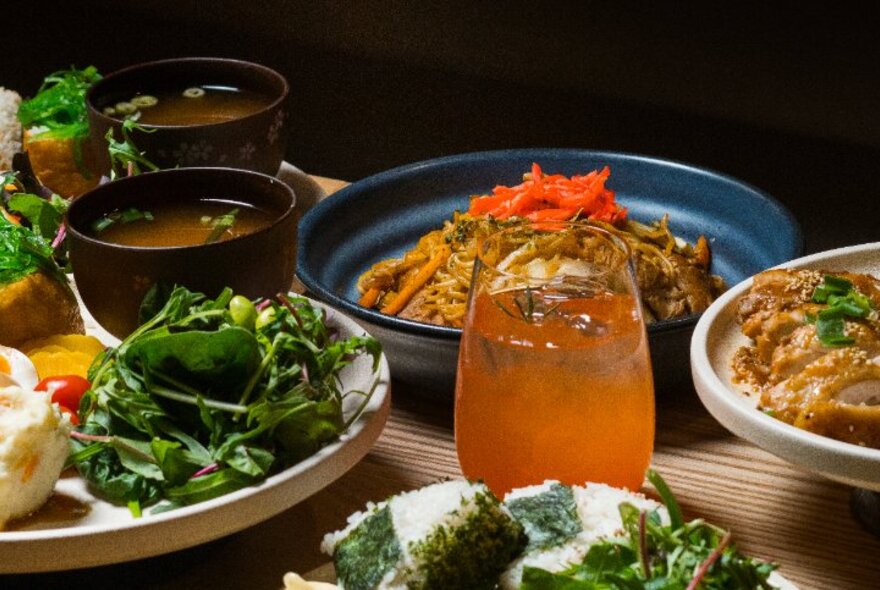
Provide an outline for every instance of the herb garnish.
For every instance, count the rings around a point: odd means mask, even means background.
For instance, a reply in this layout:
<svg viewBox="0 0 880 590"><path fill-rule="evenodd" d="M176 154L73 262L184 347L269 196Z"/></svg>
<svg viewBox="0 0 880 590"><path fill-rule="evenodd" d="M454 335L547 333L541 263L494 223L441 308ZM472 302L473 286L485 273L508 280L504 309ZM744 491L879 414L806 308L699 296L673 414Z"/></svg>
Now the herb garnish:
<svg viewBox="0 0 880 590"><path fill-rule="evenodd" d="M130 207L121 211L117 210L109 213L96 220L92 223L91 229L95 234L99 234L111 226L117 223L121 223L125 224L142 220L153 221L154 217L150 211L142 211L134 207Z"/></svg>
<svg viewBox="0 0 880 590"><path fill-rule="evenodd" d="M842 277L831 275L824 275L823 283L816 287L812 296L813 303L827 304L827 307L816 314L807 316L807 321L816 324L817 335L824 346L832 347L847 346L854 343L854 339L845 335L845 318L866 318L872 311L871 301L854 287L852 282Z"/></svg>
<svg viewBox="0 0 880 590"><path fill-rule="evenodd" d="M106 137L110 159L111 173L110 180L114 180L120 177L140 174L145 170L156 171L160 168L145 157L145 153L138 149L132 138L132 132L136 130L140 132L151 133L156 131L147 129L137 124L134 120L127 119L122 122L121 130L122 140L117 142L111 129L107 131Z"/></svg>
<svg viewBox="0 0 880 590"><path fill-rule="evenodd" d="M227 230L230 230L234 225L240 209L236 208L225 214L213 218L207 217L202 219L203 225L210 225L212 229L203 244L210 244L219 240Z"/></svg>
<svg viewBox="0 0 880 590"><path fill-rule="evenodd" d="M174 289L161 310L120 344L103 355L89 371L93 388L83 397L80 408L81 426L72 435L73 452L70 461L100 494L114 503L138 507L163 502L153 512L206 500L252 484L312 454L344 432L366 404L372 392L341 392L338 372L358 355L371 355L375 371L382 351L377 340L362 335L340 340L325 323L323 311L301 297L278 296L278 301L269 302L256 322L241 320L256 314L231 313L233 294L227 289L213 300L179 287ZM345 395L363 395L358 411L346 419L342 410Z"/></svg>
<svg viewBox="0 0 880 590"><path fill-rule="evenodd" d="M772 586L766 581L776 566L741 555L731 543L729 533L702 520L682 521L678 505L662 478L650 469L647 476L659 493L670 515L670 525L664 525L658 511L644 512L628 503L622 503L619 508L624 526L625 535L593 544L581 563L559 573L553 573L534 567L524 568L521 590L692 590L698 587L702 590L757 589L771 590Z"/></svg>
<svg viewBox="0 0 880 590"><path fill-rule="evenodd" d="M523 320L527 323L534 323L550 316L556 312L562 303L547 306L543 296L539 299L535 297L534 289L527 285L526 287L512 296L512 301L516 308L518 313L515 313L508 309L498 298L498 294L491 294L493 303L506 314L515 319Z"/></svg>

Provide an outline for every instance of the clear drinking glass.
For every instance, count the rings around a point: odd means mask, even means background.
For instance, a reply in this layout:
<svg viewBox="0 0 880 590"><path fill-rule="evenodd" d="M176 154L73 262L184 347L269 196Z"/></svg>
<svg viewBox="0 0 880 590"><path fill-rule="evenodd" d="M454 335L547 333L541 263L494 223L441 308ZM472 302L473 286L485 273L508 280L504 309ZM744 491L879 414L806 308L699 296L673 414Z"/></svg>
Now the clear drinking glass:
<svg viewBox="0 0 880 590"><path fill-rule="evenodd" d="M461 467L467 478L482 479L497 494L552 478L570 485L591 481L638 490L651 459L654 437L654 392L645 326L630 251L621 238L584 222L566 223L546 222L509 228L487 237L479 244L458 362L455 410L456 446Z"/></svg>

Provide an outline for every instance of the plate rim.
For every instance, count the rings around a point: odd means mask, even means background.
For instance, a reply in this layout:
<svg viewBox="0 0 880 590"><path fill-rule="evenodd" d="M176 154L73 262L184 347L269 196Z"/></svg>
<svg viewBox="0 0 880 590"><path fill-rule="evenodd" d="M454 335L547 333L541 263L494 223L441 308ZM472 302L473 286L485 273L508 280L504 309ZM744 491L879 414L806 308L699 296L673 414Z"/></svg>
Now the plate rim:
<svg viewBox="0 0 880 590"><path fill-rule="evenodd" d="M390 182L404 180L422 173L426 170L475 161L503 161L515 158L535 159L540 153L547 157L585 158L633 161L663 167L669 167L743 188L765 202L784 219L792 234L790 253L792 257L802 255L805 243L802 228L793 213L773 196L747 182L717 170L680 161L631 152L574 148L550 148L536 147L466 152L405 164L366 177L350 184L315 205L301 219L298 233L297 276L307 288L319 298L355 317L370 324L416 336L427 337L448 342L457 341L461 336L461 329L424 323L386 315L374 310L364 308L325 287L309 272L304 253L308 248L305 238L311 232L318 216L327 216L344 207L343 202L356 197L365 190L371 190ZM701 314L691 314L684 317L651 324L647 328L651 335L690 329L696 324Z"/></svg>
<svg viewBox="0 0 880 590"><path fill-rule="evenodd" d="M748 407L742 400L743 395L717 373L710 358L710 339L725 314L752 285L753 276L731 288L711 305L697 323L692 337L690 350L693 382L701 401L710 414L728 430L775 455L803 468L852 485L856 482L869 483L880 490L880 450L841 441L803 430ZM771 268L800 268L843 255L851 255L876 251L880 256L880 241L822 251L788 261ZM855 468L867 472L872 467L878 472L875 478L867 479L851 474ZM772 442L755 440L757 433L766 435ZM808 448L810 460L802 460L803 450Z"/></svg>
<svg viewBox="0 0 880 590"><path fill-rule="evenodd" d="M346 473L368 454L384 429L390 410L391 375L387 357L383 351L377 370L371 374L378 381L370 401L360 416L338 440L320 449L317 453L258 483L200 503L119 523L86 524L54 528L12 531L0 531L0 574L31 573L77 569L124 562L168 553L199 545L253 526L305 500ZM83 560L83 554L58 560L22 563L8 558L27 554L31 551L50 551L50 545L102 539L111 540L115 537L128 534L146 536L165 529L181 526L235 507L238 502L252 500L266 493L278 494L308 473L322 469L330 470L330 475L323 478L320 487L302 495L292 502L284 501L280 510L273 506L257 515L237 520L227 528L220 527L214 535L168 543L158 549L139 552L134 556L120 556ZM344 313L320 301L307 297L311 303L327 311L328 322L337 324L348 332L369 335L367 331ZM353 445L341 468L331 469L326 465L349 445ZM108 503L99 497L91 494L97 502ZM90 556L95 557L95 552L89 552Z"/></svg>
<svg viewBox="0 0 880 590"><path fill-rule="evenodd" d="M329 196L324 189L313 177L303 170L287 160L283 160L275 177L289 186L294 192L296 199L295 207L302 215L319 202L325 199Z"/></svg>

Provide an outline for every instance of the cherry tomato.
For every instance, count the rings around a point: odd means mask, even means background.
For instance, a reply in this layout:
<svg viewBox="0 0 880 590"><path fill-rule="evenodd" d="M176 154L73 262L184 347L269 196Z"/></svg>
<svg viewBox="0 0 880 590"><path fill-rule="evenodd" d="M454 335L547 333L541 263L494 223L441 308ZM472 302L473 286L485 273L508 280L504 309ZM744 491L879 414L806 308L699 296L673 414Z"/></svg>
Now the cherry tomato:
<svg viewBox="0 0 880 590"><path fill-rule="evenodd" d="M37 391L46 391L51 393L51 401L58 404L63 409L69 410L75 415L79 409L80 401L84 393L91 388L89 381L77 375L64 375L62 376L55 376L46 378L39 382L35 389Z"/></svg>

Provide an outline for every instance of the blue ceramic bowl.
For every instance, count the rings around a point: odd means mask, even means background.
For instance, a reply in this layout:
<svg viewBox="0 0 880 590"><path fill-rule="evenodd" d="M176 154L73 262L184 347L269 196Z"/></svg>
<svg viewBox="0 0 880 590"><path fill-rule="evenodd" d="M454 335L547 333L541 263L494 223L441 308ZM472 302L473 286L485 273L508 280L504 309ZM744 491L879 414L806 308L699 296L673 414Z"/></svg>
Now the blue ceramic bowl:
<svg viewBox="0 0 880 590"><path fill-rule="evenodd" d="M301 220L298 237L297 275L316 297L352 316L384 344L394 377L417 385L416 391L451 400L461 330L400 319L358 306L357 277L377 261L398 256L416 244L420 236L439 227L456 209L466 210L472 195L490 192L494 186L517 184L535 161L548 173L581 174L609 164L612 172L607 186L616 191L618 200L629 208L631 218L647 222L668 213L674 233L693 243L701 233L711 240L713 270L731 286L762 270L801 255L803 244L800 227L790 212L772 197L734 178L678 162L630 154L569 149L525 149L456 155L403 166L355 182L311 209ZM657 391L691 388L688 346L697 315L650 324L648 331Z"/></svg>

